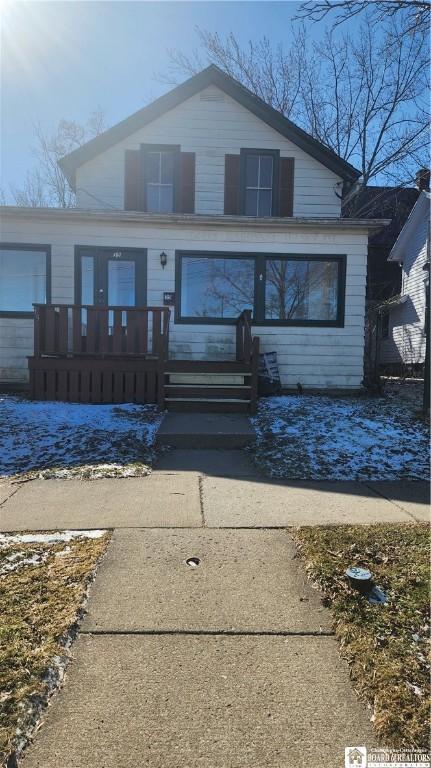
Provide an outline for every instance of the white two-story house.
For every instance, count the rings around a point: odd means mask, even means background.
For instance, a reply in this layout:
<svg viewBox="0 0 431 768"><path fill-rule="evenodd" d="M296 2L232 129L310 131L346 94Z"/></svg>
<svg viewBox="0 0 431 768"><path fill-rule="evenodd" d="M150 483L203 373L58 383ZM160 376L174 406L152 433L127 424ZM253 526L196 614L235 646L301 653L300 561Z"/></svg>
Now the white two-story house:
<svg viewBox="0 0 431 768"><path fill-rule="evenodd" d="M354 390L360 388L363 375L364 325L368 234L385 222L341 218L341 197L358 180L359 172L216 67L211 66L62 159L61 166L76 194L76 209L2 207L1 213L0 290L0 381L13 387L30 381L32 397L96 402L151 401L177 408L223 401L228 409L255 402L258 353L276 351L283 388L325 389Z"/></svg>

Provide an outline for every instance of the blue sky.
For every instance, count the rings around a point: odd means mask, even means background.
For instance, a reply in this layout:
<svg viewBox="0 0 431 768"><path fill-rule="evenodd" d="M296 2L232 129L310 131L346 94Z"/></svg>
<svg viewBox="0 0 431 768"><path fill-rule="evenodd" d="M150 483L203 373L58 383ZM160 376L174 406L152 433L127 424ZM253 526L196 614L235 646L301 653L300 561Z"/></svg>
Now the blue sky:
<svg viewBox="0 0 431 768"><path fill-rule="evenodd" d="M299 2L246 1L168 2L144 2L83 0L46 2L14 0L0 0L1 28L0 73L0 185L10 200L10 187L22 186L27 171L35 162L32 152L34 125L39 122L46 131L53 131L62 117L84 123L97 106L103 109L108 125L113 125L168 89L154 78L156 73L167 69L167 49L178 48L188 51L198 46L196 27L219 32L223 37L232 31L242 44L266 35L275 46L280 41L288 46L292 19L300 6ZM309 36L317 38L323 34L323 24L308 23Z"/></svg>
<svg viewBox="0 0 431 768"><path fill-rule="evenodd" d="M232 31L243 43L266 34L274 43L288 39L291 18L299 6L296 2L175 2L21 2L14 0L2 0L1 87L1 171L0 186L7 192L11 184L19 186L25 178L26 171L34 162L31 150L34 123L40 122L46 129L54 128L61 117L84 122L97 105L102 107L111 126L168 89L154 79L154 73L166 68L166 49L178 47L186 50L197 46L195 26L226 34Z"/></svg>

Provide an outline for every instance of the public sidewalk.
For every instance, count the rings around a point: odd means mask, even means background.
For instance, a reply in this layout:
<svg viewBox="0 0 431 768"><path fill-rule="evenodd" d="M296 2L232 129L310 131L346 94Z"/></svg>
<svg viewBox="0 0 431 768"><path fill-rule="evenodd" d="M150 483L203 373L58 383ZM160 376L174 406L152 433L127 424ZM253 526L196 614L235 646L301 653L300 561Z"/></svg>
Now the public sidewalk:
<svg viewBox="0 0 431 768"><path fill-rule="evenodd" d="M277 483L258 477L242 452L177 451L165 455L151 477L89 481L46 480L1 487L0 530L113 527L113 536L94 583L63 688L48 708L44 723L23 761L24 768L141 768L337 768L344 764L344 748L353 745L375 745L368 712L352 690L346 665L341 661L329 614L305 577L288 529L299 524L358 523L423 520L427 518L426 486L419 483L404 484L312 483ZM195 557L195 567L186 563Z"/></svg>
<svg viewBox="0 0 431 768"><path fill-rule="evenodd" d="M1 483L0 488L0 531L43 530L73 528L207 527L212 528L282 528L301 525L350 524L422 521L429 519L429 486L425 481L371 482L366 483L334 481L279 481L259 476L242 451L176 450L164 455L153 473L149 477L111 479L87 481L75 480L36 480L19 484Z"/></svg>

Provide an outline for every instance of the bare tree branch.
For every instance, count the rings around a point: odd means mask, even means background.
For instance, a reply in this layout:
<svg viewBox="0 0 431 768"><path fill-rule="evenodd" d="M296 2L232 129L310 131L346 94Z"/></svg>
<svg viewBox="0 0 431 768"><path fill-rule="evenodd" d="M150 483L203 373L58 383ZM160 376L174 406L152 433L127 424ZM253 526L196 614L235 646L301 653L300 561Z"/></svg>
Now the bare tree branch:
<svg viewBox="0 0 431 768"><path fill-rule="evenodd" d="M266 37L242 47L232 33L225 38L215 33L197 30L201 47L190 59L179 51L170 52L169 78L191 73L210 62L216 64L265 101L288 117L361 171L363 184L384 176L398 183L413 176L417 167L427 164L428 107L427 103L429 54L428 33L419 28L414 35L406 35L404 25L394 13L389 14L389 20L376 31L375 16L371 13L353 40L349 35L327 31L320 42L309 42L302 26L294 31L291 45L272 47ZM350 11L360 12L364 10L363 3L349 3Z"/></svg>
<svg viewBox="0 0 431 768"><path fill-rule="evenodd" d="M316 22L322 21L330 14L334 16L333 26L335 27L348 21L363 13L373 13L375 21L379 23L395 16L403 16L404 34L410 34L417 31L428 32L430 20L431 0L372 0L314 0L308 0L303 2L295 19L303 21L307 19Z"/></svg>
<svg viewBox="0 0 431 768"><path fill-rule="evenodd" d="M90 117L85 125L63 119L59 122L56 132L52 134L47 134L39 123L34 128L36 143L33 150L36 160L36 166L27 173L25 182L22 188L12 188L11 193L16 205L31 207L56 207L67 208L75 206L75 196L60 168L58 162L62 157L97 135L106 130L105 116L99 107Z"/></svg>

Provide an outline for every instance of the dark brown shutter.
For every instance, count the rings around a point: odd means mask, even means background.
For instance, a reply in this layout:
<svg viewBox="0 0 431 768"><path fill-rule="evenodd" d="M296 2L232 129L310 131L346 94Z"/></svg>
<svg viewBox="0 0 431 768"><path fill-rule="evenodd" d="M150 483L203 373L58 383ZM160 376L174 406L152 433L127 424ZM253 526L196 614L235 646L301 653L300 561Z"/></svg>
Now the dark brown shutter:
<svg viewBox="0 0 431 768"><path fill-rule="evenodd" d="M240 215L240 154L237 155L225 155L225 179L224 202L224 213L232 215Z"/></svg>
<svg viewBox="0 0 431 768"><path fill-rule="evenodd" d="M279 215L282 217L289 217L293 216L293 205L294 183L294 158L280 158L279 189Z"/></svg>
<svg viewBox="0 0 431 768"><path fill-rule="evenodd" d="M186 213L195 213L195 153L191 152L180 152L180 177L179 212Z"/></svg>
<svg viewBox="0 0 431 768"><path fill-rule="evenodd" d="M124 209L129 210L136 211L140 210L140 154L139 150L125 150L125 177L124 200Z"/></svg>

